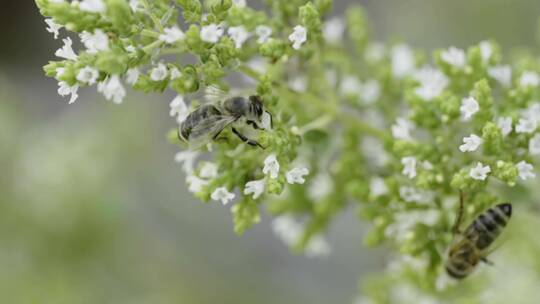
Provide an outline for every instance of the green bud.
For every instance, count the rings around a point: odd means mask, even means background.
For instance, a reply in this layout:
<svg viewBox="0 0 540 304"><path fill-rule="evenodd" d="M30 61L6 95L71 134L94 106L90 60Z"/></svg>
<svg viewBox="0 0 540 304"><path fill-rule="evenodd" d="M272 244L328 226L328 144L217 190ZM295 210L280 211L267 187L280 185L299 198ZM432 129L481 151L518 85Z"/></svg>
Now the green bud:
<svg viewBox="0 0 540 304"><path fill-rule="evenodd" d="M194 66L189 65L181 70L181 76L171 81L171 87L176 91L181 94L185 94L194 92L199 89L199 80L197 70Z"/></svg>
<svg viewBox="0 0 540 304"><path fill-rule="evenodd" d="M501 148L503 144L503 137L500 129L496 124L492 122L488 122L482 129L483 149L486 154L496 155L501 153Z"/></svg>
<svg viewBox="0 0 540 304"><path fill-rule="evenodd" d="M510 186L514 186L516 182L519 173L517 168L512 162L497 161L495 168L493 170L493 175L502 181L507 183Z"/></svg>
<svg viewBox="0 0 540 304"><path fill-rule="evenodd" d="M241 202L235 204L231 209L232 215L233 213L234 229L235 233L239 234L243 234L245 230L260 222L260 216L257 204L252 200L248 198L244 198Z"/></svg>
<svg viewBox="0 0 540 304"><path fill-rule="evenodd" d="M286 48L286 44L281 40L270 38L266 43L262 44L259 48L259 50L262 56L267 57L275 61L277 61L285 52Z"/></svg>
<svg viewBox="0 0 540 304"><path fill-rule="evenodd" d="M114 50L111 50L97 53L96 55L97 57L95 62L95 66L100 70L108 74L122 74L127 70L128 66L129 57L122 51L118 49Z"/></svg>
<svg viewBox="0 0 540 304"><path fill-rule="evenodd" d="M321 29L321 22L319 13L316 7L309 1L307 4L299 8L299 15L300 23L307 28L309 34L313 34L320 33Z"/></svg>
<svg viewBox="0 0 540 304"><path fill-rule="evenodd" d="M285 181L283 177L281 176L280 176L276 179L269 179L267 183L267 192L271 194L280 194L283 190L284 184L285 186Z"/></svg>
<svg viewBox="0 0 540 304"><path fill-rule="evenodd" d="M353 6L348 9L346 14L347 22L349 37L353 42L358 53L362 53L364 50L367 43L368 37L368 32L367 19L364 11L361 6Z"/></svg>
<svg viewBox="0 0 540 304"><path fill-rule="evenodd" d="M130 30L132 22L133 23L131 10L126 0L106 0L107 9L106 14L108 18L112 23L114 27L119 33L124 34L128 33Z"/></svg>
<svg viewBox="0 0 540 304"><path fill-rule="evenodd" d="M183 11L183 16L186 21L191 23L200 21L202 13L202 6L199 0L176 0L177 3L182 7Z"/></svg>

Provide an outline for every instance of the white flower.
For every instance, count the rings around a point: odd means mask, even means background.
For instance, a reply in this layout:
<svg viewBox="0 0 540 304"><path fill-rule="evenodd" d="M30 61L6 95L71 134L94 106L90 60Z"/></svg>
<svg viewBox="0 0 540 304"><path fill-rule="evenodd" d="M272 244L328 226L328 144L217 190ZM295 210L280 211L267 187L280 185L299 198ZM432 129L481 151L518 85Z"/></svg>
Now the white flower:
<svg viewBox="0 0 540 304"><path fill-rule="evenodd" d="M138 11L139 9L139 0L129 0L129 5L131 9L134 13Z"/></svg>
<svg viewBox="0 0 540 304"><path fill-rule="evenodd" d="M428 204L433 202L434 194L433 192L429 191L423 191L415 188L413 187L403 186L399 188L399 192L400 196L404 201L409 202L415 202L421 204Z"/></svg>
<svg viewBox="0 0 540 304"><path fill-rule="evenodd" d="M202 178L207 179L212 179L217 177L218 175L218 167L215 163L209 162L204 162L199 172L199 176Z"/></svg>
<svg viewBox="0 0 540 304"><path fill-rule="evenodd" d="M338 43L342 40L342 37L345 30L345 24L342 18L338 17L334 17L324 23L322 31L324 39L329 43L337 44Z"/></svg>
<svg viewBox="0 0 540 304"><path fill-rule="evenodd" d="M487 177L488 173L492 172L491 171L491 169L489 165L483 166L484 165L480 162L478 162L476 166L471 169L469 173L470 177L476 180L485 180Z"/></svg>
<svg viewBox="0 0 540 304"><path fill-rule="evenodd" d="M98 83L98 91L104 95L107 100L111 100L115 103L118 104L122 102L124 97L125 97L126 93L125 89L121 83L119 75L112 75L106 79L102 82Z"/></svg>
<svg viewBox="0 0 540 304"><path fill-rule="evenodd" d="M68 104L72 104L78 97L77 91L78 91L79 86L77 85L69 86L66 82L62 81L57 84L59 85L58 94L61 96L71 95L70 99L68 103Z"/></svg>
<svg viewBox="0 0 540 304"><path fill-rule="evenodd" d="M347 75L341 81L339 90L342 95L354 95L359 93L361 87L361 83L360 82L356 76L348 75Z"/></svg>
<svg viewBox="0 0 540 304"><path fill-rule="evenodd" d="M76 77L77 80L82 83L90 85L93 85L96 81L99 75L99 74L98 70L88 66L85 67L81 69L80 69Z"/></svg>
<svg viewBox="0 0 540 304"><path fill-rule="evenodd" d="M235 198L235 194L228 191L226 187L220 187L216 189L215 189L211 195L211 199L215 201L221 201L222 204L225 205L229 202L233 200Z"/></svg>
<svg viewBox="0 0 540 304"><path fill-rule="evenodd" d="M519 174L519 176L522 180L526 180L530 178L534 178L537 176L536 175L533 171L534 168L533 165L528 163L524 161L520 161L516 166L518 170Z"/></svg>
<svg viewBox="0 0 540 304"><path fill-rule="evenodd" d="M292 246L296 244L301 236L303 228L299 223L297 223L293 217L289 215L281 215L272 220L272 229L275 234L287 245Z"/></svg>
<svg viewBox="0 0 540 304"><path fill-rule="evenodd" d="M289 184L296 184L294 183L300 184L304 184L305 181L304 176L308 175L309 173L309 169L305 167L296 167L298 168L294 168L286 173L286 179Z"/></svg>
<svg viewBox="0 0 540 304"><path fill-rule="evenodd" d="M462 99L462 104L460 108L461 113L465 121L470 120L475 113L479 111L479 105L477 101L474 97L468 97Z"/></svg>
<svg viewBox="0 0 540 304"><path fill-rule="evenodd" d="M130 85L135 85L137 82L139 78L140 74L139 70L136 68L132 68L126 71L126 83L128 83Z"/></svg>
<svg viewBox="0 0 540 304"><path fill-rule="evenodd" d="M307 87L307 81L305 77L303 76L296 76L298 77L291 78L288 82L290 88L297 92L305 92Z"/></svg>
<svg viewBox="0 0 540 304"><path fill-rule="evenodd" d="M487 63L491 57L491 56L493 52L491 44L489 41L481 41L479 45L480 50L483 63Z"/></svg>
<svg viewBox="0 0 540 304"><path fill-rule="evenodd" d="M372 42L367 45L367 46L365 50L364 56L367 62L377 62L383 59L385 54L385 48L383 44L378 42Z"/></svg>
<svg viewBox="0 0 540 304"><path fill-rule="evenodd" d="M125 47L125 50L129 52L130 53L134 53L138 50L137 49L134 45L129 45Z"/></svg>
<svg viewBox="0 0 540 304"><path fill-rule="evenodd" d="M183 171L187 174L190 175L194 172L194 168L196 159L199 155L199 153L195 151L185 150L187 151L182 151L175 154L174 161L178 163L182 163L183 167Z"/></svg>
<svg viewBox="0 0 540 304"><path fill-rule="evenodd" d="M176 25L168 28L164 28L164 33L159 35L159 40L163 41L169 44L172 44L176 42L185 38L185 35L182 30L180 30Z"/></svg>
<svg viewBox="0 0 540 304"><path fill-rule="evenodd" d="M60 67L55 69L56 74L55 77L58 78L63 76L65 72L65 68L62 68Z"/></svg>
<svg viewBox="0 0 540 304"><path fill-rule="evenodd" d="M402 165L404 166L403 169L402 173L411 179L417 176L416 167L417 161L415 157L409 156L407 157L403 157L401 160Z"/></svg>
<svg viewBox="0 0 540 304"><path fill-rule="evenodd" d="M262 44L266 42L270 37L272 33L272 28L268 26L264 25L259 25L255 28L255 32L258 37L257 42L257 43Z"/></svg>
<svg viewBox="0 0 540 304"><path fill-rule="evenodd" d="M109 40L107 34L100 29L96 29L93 34L85 31L80 34L81 41L87 49L87 53L94 54L100 51L107 51L109 48Z"/></svg>
<svg viewBox="0 0 540 304"><path fill-rule="evenodd" d="M187 117L189 114L189 110L186 104L182 95L178 95L169 103L170 109L170 116L172 117L177 116L177 121L179 124L183 122Z"/></svg>
<svg viewBox="0 0 540 304"><path fill-rule="evenodd" d="M318 173L315 177L311 179L309 186L308 195L312 200L317 201L323 198L331 192L333 188L333 183L332 179L329 174L325 173Z"/></svg>
<svg viewBox="0 0 540 304"><path fill-rule="evenodd" d="M507 136L512 130L512 118L510 117L499 117L497 121L497 125L501 131L501 132L503 136Z"/></svg>
<svg viewBox="0 0 540 304"><path fill-rule="evenodd" d="M246 5L246 0L233 0L232 3L233 1L233 6L241 7L245 7Z"/></svg>
<svg viewBox="0 0 540 304"><path fill-rule="evenodd" d="M244 26L233 26L235 27L231 27L227 30L228 34L234 42L237 49L241 48L244 43L250 36L249 32L247 32Z"/></svg>
<svg viewBox="0 0 540 304"><path fill-rule="evenodd" d="M424 100L429 101L436 97L440 95L447 86L449 82L447 77L441 72L437 69L433 68L429 66L424 66L419 70L414 73L414 77L421 85L415 89L415 93Z"/></svg>
<svg viewBox="0 0 540 304"><path fill-rule="evenodd" d="M466 61L465 52L461 49L454 47L450 47L450 48L446 50L441 53L441 59L447 63L458 68L462 68L466 65Z"/></svg>
<svg viewBox="0 0 540 304"><path fill-rule="evenodd" d="M308 257L316 257L327 256L331 253L331 249L329 245L325 239L320 235L315 235L310 238L310 239L306 245L304 254Z"/></svg>
<svg viewBox="0 0 540 304"><path fill-rule="evenodd" d="M532 155L539 155L540 153L540 134L536 133L530 140L529 143L529 153Z"/></svg>
<svg viewBox="0 0 540 304"><path fill-rule="evenodd" d="M375 177L370 180L370 192L371 196L376 197L378 197L384 195L388 193L388 189L383 179L379 177Z"/></svg>
<svg viewBox="0 0 540 304"><path fill-rule="evenodd" d="M411 122L403 118L397 118L396 122L395 124L391 126L391 130L392 134L395 139L408 140L412 140L412 138L410 134L411 130L414 128L414 124Z"/></svg>
<svg viewBox="0 0 540 304"><path fill-rule="evenodd" d="M474 134L472 134L468 137L464 137L463 140L464 144L460 145L459 150L462 152L471 152L476 151L483 141L480 137Z"/></svg>
<svg viewBox="0 0 540 304"><path fill-rule="evenodd" d="M71 38L68 37L62 40L64 44L62 48L58 49L55 53L56 56L70 60L75 60L77 59L77 55L75 53L72 48L72 42Z"/></svg>
<svg viewBox="0 0 540 304"><path fill-rule="evenodd" d="M264 164L263 173L268 175L269 174L272 179L276 179L278 176L279 171L280 167L279 162L278 162L275 154L271 154L264 160Z"/></svg>
<svg viewBox="0 0 540 304"><path fill-rule="evenodd" d="M168 74L168 70L166 65L162 63L159 63L158 65L151 70L150 78L154 81L161 81L167 78Z"/></svg>
<svg viewBox="0 0 540 304"><path fill-rule="evenodd" d="M84 11L96 13L102 13L104 12L106 7L104 2L102 1L104 0L82 0L79 6L82 11Z"/></svg>
<svg viewBox="0 0 540 304"><path fill-rule="evenodd" d="M293 33L289 35L288 39L293 43L292 47L296 50L300 49L301 45L307 40L307 29L300 25L298 25L294 27L294 29Z"/></svg>
<svg viewBox="0 0 540 304"><path fill-rule="evenodd" d="M45 19L45 23L49 26L45 29L49 32L54 34L54 39L57 39L59 34L59 29L60 29L64 26L55 23L52 18L49 18Z"/></svg>
<svg viewBox="0 0 540 304"><path fill-rule="evenodd" d="M246 195L248 195L252 194L252 198L255 199L259 198L261 196L265 189L265 179L260 179L262 180L256 180L247 182L243 193Z"/></svg>
<svg viewBox="0 0 540 304"><path fill-rule="evenodd" d="M501 85L505 87L509 87L511 84L512 71L509 65L498 65L493 67L488 68L487 73L490 77L498 81Z"/></svg>
<svg viewBox="0 0 540 304"><path fill-rule="evenodd" d="M536 130L537 126L537 122L535 119L529 118L520 118L517 125L515 129L517 133L532 133Z"/></svg>
<svg viewBox="0 0 540 304"><path fill-rule="evenodd" d="M271 130L272 126L272 118L270 114L266 111L262 113L260 127L265 130Z"/></svg>
<svg viewBox="0 0 540 304"><path fill-rule="evenodd" d="M393 47L391 53L391 57L392 71L393 75L397 78L401 78L406 75L413 71L415 67L415 61L413 52L409 46L404 44L400 44Z"/></svg>
<svg viewBox="0 0 540 304"><path fill-rule="evenodd" d="M215 43L218 42L224 31L222 26L217 24L210 24L202 27L200 33L200 37L203 41L211 43Z"/></svg>
<svg viewBox="0 0 540 304"><path fill-rule="evenodd" d="M373 137L362 137L360 148L367 161L374 166L380 168L384 167L389 160L389 154L385 151L384 146L381 141L378 140Z"/></svg>
<svg viewBox="0 0 540 304"><path fill-rule="evenodd" d="M535 72L529 71L525 71L521 76L519 82L520 86L525 87L530 87L528 86L537 87L540 83L540 76Z"/></svg>
<svg viewBox="0 0 540 304"><path fill-rule="evenodd" d="M370 104L378 100L380 96L381 90L381 88L377 80L372 79L367 81L362 85L360 93L362 100L367 103Z"/></svg>
<svg viewBox="0 0 540 304"><path fill-rule="evenodd" d="M194 175L188 175L186 178L186 182L188 185L188 190L192 193L197 193L203 190L203 186L204 187L209 184L209 181L200 178Z"/></svg>
<svg viewBox="0 0 540 304"><path fill-rule="evenodd" d="M540 122L540 103L536 101L534 102L532 102L526 110L521 113L523 117L536 121L537 123Z"/></svg>
<svg viewBox="0 0 540 304"><path fill-rule="evenodd" d="M182 76L182 74L179 70L178 68L174 67L173 66L170 70L170 76L171 80L177 79L178 78Z"/></svg>

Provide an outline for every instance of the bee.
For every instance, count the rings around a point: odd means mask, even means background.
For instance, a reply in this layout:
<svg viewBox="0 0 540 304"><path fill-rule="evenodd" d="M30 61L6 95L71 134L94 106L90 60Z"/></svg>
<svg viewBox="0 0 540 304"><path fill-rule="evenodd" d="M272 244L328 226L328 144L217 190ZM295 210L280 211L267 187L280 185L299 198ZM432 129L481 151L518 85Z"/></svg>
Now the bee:
<svg viewBox="0 0 540 304"><path fill-rule="evenodd" d="M488 209L475 218L473 222L467 227L463 233L459 232L459 225L463 209L463 193L460 196L460 210L454 228L454 232L458 234L449 250L447 260L445 264L446 272L452 277L456 279L462 279L468 276L475 268L480 261L490 264L493 264L486 258L490 252L489 247L500 234L510 218L512 213L512 205L509 203L502 203Z"/></svg>
<svg viewBox="0 0 540 304"><path fill-rule="evenodd" d="M264 113L268 113L271 127L272 123L272 117L270 113L264 110L262 97L256 95L252 95L248 97L238 96L228 97L211 104L206 104L199 107L189 114L185 120L180 125L178 131L178 135L181 140L188 142L190 149L197 149L212 140L216 140L222 131L226 128L230 126L233 133L244 142L252 146L264 148L260 143L243 135L235 126L239 123L243 123L257 130L264 129L259 125L263 123Z"/></svg>

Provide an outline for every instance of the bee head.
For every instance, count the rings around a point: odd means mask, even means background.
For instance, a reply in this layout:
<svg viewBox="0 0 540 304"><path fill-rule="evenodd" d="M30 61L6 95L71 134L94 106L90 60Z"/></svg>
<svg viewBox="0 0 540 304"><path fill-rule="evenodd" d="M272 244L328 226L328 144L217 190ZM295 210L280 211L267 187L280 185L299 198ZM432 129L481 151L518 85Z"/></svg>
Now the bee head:
<svg viewBox="0 0 540 304"><path fill-rule="evenodd" d="M251 109L253 114L258 118L260 118L263 112L263 102L261 97L257 95L252 95L248 97L251 104Z"/></svg>

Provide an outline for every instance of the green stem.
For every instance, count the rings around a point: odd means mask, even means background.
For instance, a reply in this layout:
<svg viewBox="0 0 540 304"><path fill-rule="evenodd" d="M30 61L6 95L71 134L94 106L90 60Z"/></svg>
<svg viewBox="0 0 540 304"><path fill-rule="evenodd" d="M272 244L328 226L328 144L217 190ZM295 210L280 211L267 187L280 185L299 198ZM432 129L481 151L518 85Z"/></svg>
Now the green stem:
<svg viewBox="0 0 540 304"><path fill-rule="evenodd" d="M146 9L149 16L157 29L161 32L163 32L164 29L158 17L154 14L153 14L150 6L147 0L141 0L142 3L145 8Z"/></svg>

